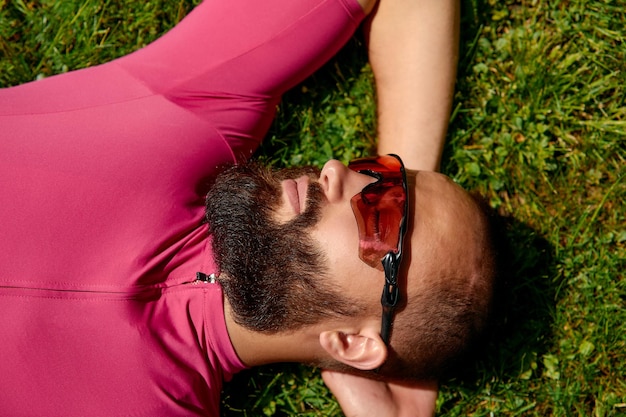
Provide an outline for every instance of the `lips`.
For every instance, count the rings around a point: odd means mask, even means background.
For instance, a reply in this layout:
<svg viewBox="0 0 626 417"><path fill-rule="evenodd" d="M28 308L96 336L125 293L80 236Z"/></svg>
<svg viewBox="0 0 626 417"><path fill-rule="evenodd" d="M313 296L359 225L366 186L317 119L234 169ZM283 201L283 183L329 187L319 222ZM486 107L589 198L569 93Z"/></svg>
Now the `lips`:
<svg viewBox="0 0 626 417"><path fill-rule="evenodd" d="M287 180L283 181L283 189L291 207L296 215L300 214L305 209L307 193L309 182L309 176L303 176L293 180Z"/></svg>

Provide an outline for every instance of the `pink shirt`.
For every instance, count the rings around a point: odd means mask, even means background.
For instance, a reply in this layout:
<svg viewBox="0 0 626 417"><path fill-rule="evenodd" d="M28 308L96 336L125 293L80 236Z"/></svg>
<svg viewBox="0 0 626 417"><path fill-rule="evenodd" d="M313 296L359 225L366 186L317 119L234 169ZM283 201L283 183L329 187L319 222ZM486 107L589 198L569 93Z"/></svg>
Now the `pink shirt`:
<svg viewBox="0 0 626 417"><path fill-rule="evenodd" d="M0 91L0 220L2 235L0 241L0 416L139 416L218 415L221 383L243 368L229 340L224 320L222 293L218 284L195 282L196 272L216 273L203 216L207 187L218 166L250 157L267 131L282 93L318 68L347 41L364 16L355 0L265 0L261 2L226 0L204 2L166 36L140 51L107 64Z"/></svg>

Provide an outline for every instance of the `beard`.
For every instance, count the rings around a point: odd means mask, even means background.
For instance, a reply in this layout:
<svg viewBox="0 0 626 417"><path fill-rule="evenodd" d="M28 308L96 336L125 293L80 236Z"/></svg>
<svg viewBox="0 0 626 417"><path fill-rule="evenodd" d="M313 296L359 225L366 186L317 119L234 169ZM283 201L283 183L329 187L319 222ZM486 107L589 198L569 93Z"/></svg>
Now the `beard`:
<svg viewBox="0 0 626 417"><path fill-rule="evenodd" d="M318 183L319 170L311 167L283 169L275 171L255 163L231 166L218 175L207 196L206 217L212 237L213 252L219 271L219 281L233 311L233 319L239 324L251 330L270 333L295 330L331 317L352 316L361 312L362 308L335 291L325 269L326 258L311 237L310 231L319 221L324 195ZM303 175L309 175L314 181L309 185L305 210L290 221L282 223L275 220L275 211L280 204L282 192L281 181L287 179L295 179Z"/></svg>

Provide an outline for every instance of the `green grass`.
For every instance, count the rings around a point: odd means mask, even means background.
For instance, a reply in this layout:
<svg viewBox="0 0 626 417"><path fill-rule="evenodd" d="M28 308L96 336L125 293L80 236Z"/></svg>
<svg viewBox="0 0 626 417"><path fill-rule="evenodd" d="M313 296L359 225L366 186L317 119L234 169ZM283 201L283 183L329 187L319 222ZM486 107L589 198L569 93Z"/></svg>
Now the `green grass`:
<svg viewBox="0 0 626 417"><path fill-rule="evenodd" d="M493 207L510 216L506 230L512 253L493 337L488 339L478 360L459 370L458 376L443 383L438 403L439 416L626 416L626 209L622 206L626 198L626 1L465 0L463 34L456 100L442 170L466 188L481 191ZM191 1L166 2L162 1L137 2L73 0L36 2L0 0L0 87L106 61L148 43L169 28L194 5ZM345 160L370 152L375 142L374 97L371 74L357 39L319 73L287 95L259 157L275 165L320 164L331 156ZM289 415L342 415L315 371L293 365L260 368L240 375L225 389L225 416Z"/></svg>

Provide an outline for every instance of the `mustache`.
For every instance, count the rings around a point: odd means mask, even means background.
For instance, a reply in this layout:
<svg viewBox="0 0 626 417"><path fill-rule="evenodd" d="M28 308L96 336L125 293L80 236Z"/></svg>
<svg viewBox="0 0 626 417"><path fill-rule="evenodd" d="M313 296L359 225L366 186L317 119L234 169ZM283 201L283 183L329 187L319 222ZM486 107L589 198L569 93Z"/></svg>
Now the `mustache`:
<svg viewBox="0 0 626 417"><path fill-rule="evenodd" d="M305 210L293 219L288 222L289 225L293 227L305 229L312 227L320 220L321 214L321 208L325 198L321 185L316 181L309 183L307 190L307 197Z"/></svg>
<svg viewBox="0 0 626 417"><path fill-rule="evenodd" d="M269 226L278 228L282 226L272 221L272 213L277 209L280 202L281 188L280 184L283 179L295 179L304 175L309 176L311 181L307 189L307 197L305 210L293 219L282 225L301 229L310 228L318 222L321 216L321 207L325 197L321 186L318 181L321 172L319 168L308 166L290 168L274 169L254 161L250 161L244 164L225 167L215 180L207 195L206 218L211 231L219 233L219 229L228 226L231 222L248 223L248 229L259 228L259 233Z"/></svg>

